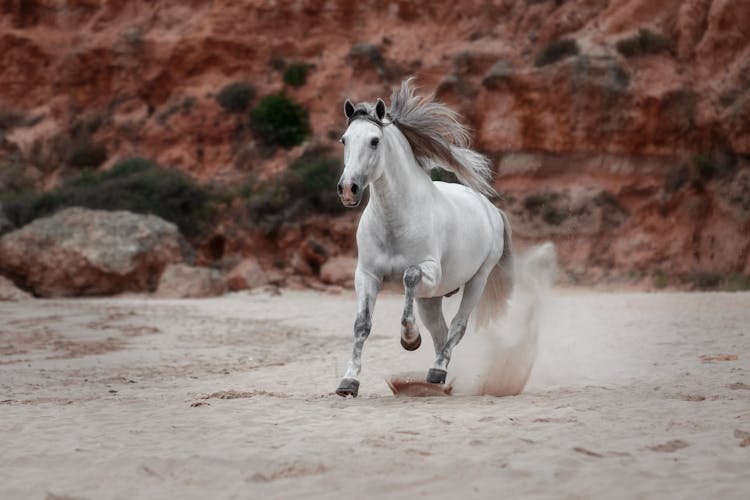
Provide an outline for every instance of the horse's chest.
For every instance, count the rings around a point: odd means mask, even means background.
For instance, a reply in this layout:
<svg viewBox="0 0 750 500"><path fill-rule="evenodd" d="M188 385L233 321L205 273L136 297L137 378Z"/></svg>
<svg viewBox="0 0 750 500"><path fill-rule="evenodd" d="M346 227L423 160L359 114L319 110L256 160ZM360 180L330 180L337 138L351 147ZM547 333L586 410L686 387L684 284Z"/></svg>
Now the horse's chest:
<svg viewBox="0 0 750 500"><path fill-rule="evenodd" d="M409 238L409 235L389 233L382 233L375 241L371 241L370 252L364 252L377 270L381 276L400 276L408 266L420 263L429 255L429 244L424 235L415 235Z"/></svg>

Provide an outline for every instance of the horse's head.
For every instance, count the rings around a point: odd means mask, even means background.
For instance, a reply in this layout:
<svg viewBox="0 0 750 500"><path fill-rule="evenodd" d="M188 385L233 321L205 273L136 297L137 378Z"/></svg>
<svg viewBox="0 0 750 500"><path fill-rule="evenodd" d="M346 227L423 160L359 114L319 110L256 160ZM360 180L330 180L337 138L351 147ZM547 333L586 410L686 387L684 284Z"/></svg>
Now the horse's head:
<svg viewBox="0 0 750 500"><path fill-rule="evenodd" d="M379 98L374 106L367 103L353 104L347 99L344 106L345 115L349 125L341 140L344 145L344 169L338 185L338 193L344 206L351 207L358 206L361 201L363 193L368 185L382 175L381 154L381 144L383 136L383 120L386 114L386 107L384 101Z"/></svg>

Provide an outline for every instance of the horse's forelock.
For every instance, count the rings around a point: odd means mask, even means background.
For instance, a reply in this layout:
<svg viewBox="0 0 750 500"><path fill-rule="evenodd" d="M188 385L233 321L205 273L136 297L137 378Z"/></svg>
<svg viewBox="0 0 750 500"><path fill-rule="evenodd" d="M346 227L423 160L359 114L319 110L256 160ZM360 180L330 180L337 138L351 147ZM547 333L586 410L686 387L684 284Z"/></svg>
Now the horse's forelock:
<svg viewBox="0 0 750 500"><path fill-rule="evenodd" d="M348 119L348 124L351 124L354 120L359 119L366 119L380 126L383 126L383 124L377 116L375 109L375 105L371 103L367 102L361 102L354 105L354 110L351 115Z"/></svg>

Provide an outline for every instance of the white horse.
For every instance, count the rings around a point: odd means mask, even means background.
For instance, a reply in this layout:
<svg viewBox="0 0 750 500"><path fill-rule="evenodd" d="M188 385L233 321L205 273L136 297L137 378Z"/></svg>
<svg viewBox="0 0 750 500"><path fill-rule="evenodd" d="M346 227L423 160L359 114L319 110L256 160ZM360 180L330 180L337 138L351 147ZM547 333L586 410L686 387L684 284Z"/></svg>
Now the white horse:
<svg viewBox="0 0 750 500"><path fill-rule="evenodd" d="M341 140L344 145L344 169L337 189L343 205L350 207L359 205L365 188L370 187L370 200L362 215L357 232L358 260L355 277L358 311L354 327L354 344L351 360L336 393L345 397L358 395L362 348L371 330L371 320L377 294L383 281L390 278L402 279L405 290L405 304L401 324L401 345L408 350L416 350L422 342L412 309L415 298L420 317L433 338L436 359L426 378L429 383L444 384L452 352L464 335L470 314L477 308L479 326L503 311L513 284L511 233L507 217L484 196L494 192L490 184L491 172L488 159L469 148L468 132L452 110L428 97L417 97L409 78L392 94L390 110L380 98L374 104L345 102L344 109L349 125ZM442 298L457 292L463 285L464 291L458 311L448 328L442 312ZM438 166L454 172L464 185L431 181L428 171Z"/></svg>

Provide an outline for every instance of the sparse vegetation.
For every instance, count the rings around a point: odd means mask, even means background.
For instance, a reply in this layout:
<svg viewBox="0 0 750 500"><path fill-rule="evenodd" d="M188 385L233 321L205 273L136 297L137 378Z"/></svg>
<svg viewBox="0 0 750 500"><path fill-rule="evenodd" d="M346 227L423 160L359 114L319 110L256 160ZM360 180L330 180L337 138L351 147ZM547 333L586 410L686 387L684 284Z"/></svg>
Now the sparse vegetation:
<svg viewBox="0 0 750 500"><path fill-rule="evenodd" d="M21 164L12 164L10 165L4 165L0 166L0 201L19 194L26 191L33 189L34 181L28 173L26 168Z"/></svg>
<svg viewBox="0 0 750 500"><path fill-rule="evenodd" d="M653 278L653 284L656 289L665 289L668 284L668 278L666 272L660 269L655 271Z"/></svg>
<svg viewBox="0 0 750 500"><path fill-rule="evenodd" d="M733 292L742 291L750 291L750 276L737 275L733 275L728 278L725 284L725 290Z"/></svg>
<svg viewBox="0 0 750 500"><path fill-rule="evenodd" d="M698 272L687 275L687 281L692 283L695 288L701 290L705 290L716 289L721 284L722 278L719 274L712 272Z"/></svg>
<svg viewBox="0 0 750 500"><path fill-rule="evenodd" d="M255 88L247 82L234 82L223 87L216 98L218 102L227 112L238 113L246 111L250 103L254 98L256 94Z"/></svg>
<svg viewBox="0 0 750 500"><path fill-rule="evenodd" d="M535 59L535 66L539 67L554 63L562 59L579 53L579 48L577 42L572 39L561 39L552 42L546 47L539 52Z"/></svg>
<svg viewBox="0 0 750 500"><path fill-rule="evenodd" d="M704 180L710 180L715 176L717 172L717 168L713 161L709 157L702 155L696 155L693 159L693 165L697 176Z"/></svg>
<svg viewBox="0 0 750 500"><path fill-rule="evenodd" d="M671 46L670 40L663 35L651 31L647 29L641 28L637 34L620 40L616 42L616 48L624 57L632 57L645 54L653 54L669 50Z"/></svg>
<svg viewBox="0 0 750 500"><path fill-rule="evenodd" d="M49 192L26 191L4 200L4 211L11 222L18 228L37 218L49 215L66 207L75 206L108 210L126 210L138 213L148 213L157 215L176 224L186 236L198 235L211 218L218 195L207 188L197 185L191 178L176 170L165 168L143 158L133 158L119 163L110 170L104 172L86 171L67 180L61 187Z"/></svg>
<svg viewBox="0 0 750 500"><path fill-rule="evenodd" d="M534 215L538 214L542 208L555 201L560 196L556 193L543 193L541 194L533 194L526 197L523 201L524 208Z"/></svg>
<svg viewBox="0 0 750 500"><path fill-rule="evenodd" d="M296 88L303 86L306 82L308 69L308 65L304 63L299 62L297 63L293 63L288 66L284 72L283 79L286 84Z"/></svg>
<svg viewBox="0 0 750 500"><path fill-rule="evenodd" d="M71 166L78 168L97 168L106 161L107 157L106 149L103 145L85 140L74 145L67 162Z"/></svg>
<svg viewBox="0 0 750 500"><path fill-rule="evenodd" d="M558 226L568 218L570 214L568 210L560 208L554 204L560 197L559 193L542 193L527 196L523 201L524 208L533 216L540 216L544 222L551 225Z"/></svg>
<svg viewBox="0 0 750 500"><path fill-rule="evenodd" d="M560 209L552 205L549 205L544 207L542 214L542 218L546 223L551 225L558 226L567 219L568 215L566 211Z"/></svg>
<svg viewBox="0 0 750 500"><path fill-rule="evenodd" d="M268 146L280 146L288 148L301 144L310 131L307 111L301 106L282 94L274 94L264 97L259 104L250 112L249 121L251 127Z"/></svg>
<svg viewBox="0 0 750 500"><path fill-rule="evenodd" d="M308 153L292 164L286 172L267 182L259 184L253 183L242 191L248 199L248 209L254 221L270 233L284 222L295 220L312 213L334 214L344 210L336 194L336 184L341 172L340 160L317 153Z"/></svg>

